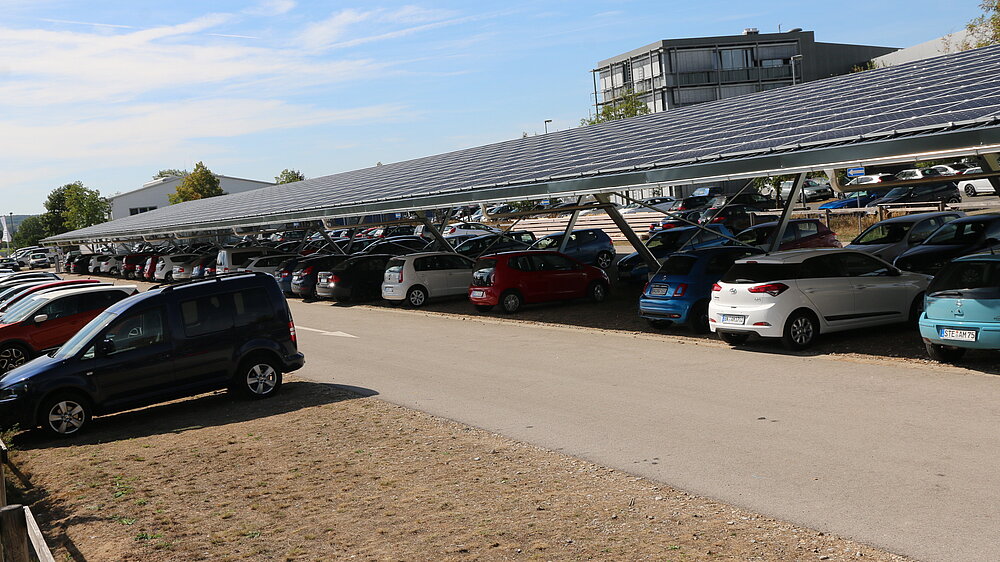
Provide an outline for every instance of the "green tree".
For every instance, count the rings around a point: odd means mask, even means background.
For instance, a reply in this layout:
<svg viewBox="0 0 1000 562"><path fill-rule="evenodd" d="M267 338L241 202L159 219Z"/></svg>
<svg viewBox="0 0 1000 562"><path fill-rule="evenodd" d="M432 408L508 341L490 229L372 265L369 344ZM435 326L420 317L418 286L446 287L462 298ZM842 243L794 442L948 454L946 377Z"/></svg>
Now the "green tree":
<svg viewBox="0 0 1000 562"><path fill-rule="evenodd" d="M581 126L591 125L605 122L627 118L650 113L648 105L640 99L642 92L635 92L629 88L622 95L609 103L605 104L597 115L589 118L581 119Z"/></svg>
<svg viewBox="0 0 1000 562"><path fill-rule="evenodd" d="M45 227L46 236L51 236L64 233L70 230L67 224L67 213L68 209L66 199L67 191L76 186L84 186L78 181L73 183L64 185L53 190L49 194L44 204L46 211L41 217Z"/></svg>
<svg viewBox="0 0 1000 562"><path fill-rule="evenodd" d="M46 230L46 223L44 219L44 215L36 215L24 219L19 225L16 231L13 235L12 245L19 248L22 247L38 245L39 241L49 235Z"/></svg>
<svg viewBox="0 0 1000 562"><path fill-rule="evenodd" d="M86 188L82 183L76 182L65 187L65 202L66 206L65 217L65 226L71 230L83 228L107 221L111 210L110 200L101 196L98 190Z"/></svg>
<svg viewBox="0 0 1000 562"><path fill-rule="evenodd" d="M190 173L186 170L174 169L162 169L155 174L152 179L156 179L170 177L185 177Z"/></svg>
<svg viewBox="0 0 1000 562"><path fill-rule="evenodd" d="M226 193L221 189L219 179L202 162L198 162L191 173L186 176L173 194L169 194L168 198L171 204L223 195Z"/></svg>
<svg viewBox="0 0 1000 562"><path fill-rule="evenodd" d="M979 6L983 14L972 20L966 26L967 36L957 44L959 50L966 50L988 46L1000 43L1000 0L983 0Z"/></svg>
<svg viewBox="0 0 1000 562"><path fill-rule="evenodd" d="M288 169L284 169L279 175L275 177L276 184L283 184L303 181L307 178L300 172L302 171Z"/></svg>

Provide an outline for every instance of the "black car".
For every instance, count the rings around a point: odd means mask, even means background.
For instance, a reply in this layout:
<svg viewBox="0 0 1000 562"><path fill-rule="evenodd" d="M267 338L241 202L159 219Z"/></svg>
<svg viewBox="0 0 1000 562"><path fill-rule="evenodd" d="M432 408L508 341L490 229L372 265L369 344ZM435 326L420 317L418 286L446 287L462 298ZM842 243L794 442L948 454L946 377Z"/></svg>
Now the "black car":
<svg viewBox="0 0 1000 562"><path fill-rule="evenodd" d="M739 232L747 228L752 225L752 213L760 209L743 205L731 205L723 207L713 207L702 212L698 221L702 225L713 224L721 224L726 226L731 232Z"/></svg>
<svg viewBox="0 0 1000 562"><path fill-rule="evenodd" d="M4 259L0 259L0 269L10 269L11 271L18 272L21 270L21 265L15 260L6 258Z"/></svg>
<svg viewBox="0 0 1000 562"><path fill-rule="evenodd" d="M315 297L318 273L322 271L328 271L338 264L348 259L350 257L341 253L336 255L311 255L299 260L292 273L291 282L291 291L294 295L305 298Z"/></svg>
<svg viewBox="0 0 1000 562"><path fill-rule="evenodd" d="M900 203L938 202L953 203L961 203L961 196L958 186L955 182L942 182L944 183L924 184L913 186L902 186L894 188L888 192L882 197L870 202L867 206L871 207L885 204Z"/></svg>
<svg viewBox="0 0 1000 562"><path fill-rule="evenodd" d="M455 246L455 252L473 258L477 258L485 253L495 253L527 249L536 241L535 235L527 231L516 231L503 234L489 234L472 237Z"/></svg>
<svg viewBox="0 0 1000 562"><path fill-rule="evenodd" d="M371 300L381 297L381 287L388 262L394 256L390 254L363 254L353 256L328 270L321 273L316 286L316 295L320 298L331 298L338 302Z"/></svg>
<svg viewBox="0 0 1000 562"><path fill-rule="evenodd" d="M940 227L924 241L900 254L893 263L900 269L933 275L954 258L983 251L1000 251L1000 214L986 214L956 219Z"/></svg>
<svg viewBox="0 0 1000 562"><path fill-rule="evenodd" d="M216 277L211 282L195 281L154 289L127 298L109 307L51 355L43 355L7 373L0 381L0 419L5 428L17 424L23 429L40 426L56 436L71 436L84 429L93 415L106 414L223 388L251 398L268 398L279 390L283 373L300 369L305 358L297 349L295 330L287 303L271 276L257 272Z"/></svg>

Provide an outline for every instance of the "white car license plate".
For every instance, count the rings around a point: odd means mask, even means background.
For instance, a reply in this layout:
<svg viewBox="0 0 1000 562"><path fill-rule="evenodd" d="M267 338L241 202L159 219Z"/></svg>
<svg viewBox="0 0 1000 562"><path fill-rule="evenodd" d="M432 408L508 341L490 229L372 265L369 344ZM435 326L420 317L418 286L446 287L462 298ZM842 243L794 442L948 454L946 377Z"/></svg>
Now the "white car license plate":
<svg viewBox="0 0 1000 562"><path fill-rule="evenodd" d="M650 296L662 296L666 295L668 288L666 285L654 285L650 290Z"/></svg>
<svg viewBox="0 0 1000 562"><path fill-rule="evenodd" d="M722 314L722 323L727 324L740 325L744 325L746 320L746 316L742 315L738 315Z"/></svg>
<svg viewBox="0 0 1000 562"><path fill-rule="evenodd" d="M383 287L383 292L386 294L394 294L394 287L388 286L387 287Z"/></svg>
<svg viewBox="0 0 1000 562"><path fill-rule="evenodd" d="M942 328L940 331L940 337L943 339L950 340L976 342L977 332L974 330L963 330Z"/></svg>
<svg viewBox="0 0 1000 562"><path fill-rule="evenodd" d="M485 293L485 291L481 290L473 290L471 293L471 297L476 298L480 298L484 297Z"/></svg>

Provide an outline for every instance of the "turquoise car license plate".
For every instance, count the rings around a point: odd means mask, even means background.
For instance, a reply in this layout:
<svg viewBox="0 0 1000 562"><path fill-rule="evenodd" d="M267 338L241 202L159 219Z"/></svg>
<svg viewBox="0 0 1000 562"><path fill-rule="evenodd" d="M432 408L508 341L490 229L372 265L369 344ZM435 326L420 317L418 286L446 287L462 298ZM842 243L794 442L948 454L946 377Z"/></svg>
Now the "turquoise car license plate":
<svg viewBox="0 0 1000 562"><path fill-rule="evenodd" d="M965 330L946 328L940 328L939 333L941 339L959 341L975 342L977 338L977 334L976 330Z"/></svg>

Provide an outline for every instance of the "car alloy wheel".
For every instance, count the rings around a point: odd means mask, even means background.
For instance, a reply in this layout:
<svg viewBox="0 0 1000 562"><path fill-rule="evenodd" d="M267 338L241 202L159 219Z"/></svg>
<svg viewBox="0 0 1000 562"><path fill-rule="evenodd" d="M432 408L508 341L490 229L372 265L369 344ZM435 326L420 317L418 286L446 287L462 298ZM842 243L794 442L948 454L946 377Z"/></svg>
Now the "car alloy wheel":
<svg viewBox="0 0 1000 562"><path fill-rule="evenodd" d="M245 382L247 388L253 397L266 397L273 393L280 382L280 375L274 367L266 362L262 361L250 362L250 367L246 371Z"/></svg>
<svg viewBox="0 0 1000 562"><path fill-rule="evenodd" d="M407 302L414 307L420 307L426 303L427 297L425 290L421 287L412 287L407 294Z"/></svg>
<svg viewBox="0 0 1000 562"><path fill-rule="evenodd" d="M793 314L787 321L783 337L783 342L788 349L795 350L801 350L810 346L814 341L818 333L818 328L812 316L805 312L801 311Z"/></svg>
<svg viewBox="0 0 1000 562"><path fill-rule="evenodd" d="M613 260L613 255L609 252L603 251L598 254L596 260L597 266L603 269L607 269L612 266Z"/></svg>
<svg viewBox="0 0 1000 562"><path fill-rule="evenodd" d="M0 348L0 373L4 373L12 369L22 365L27 361L29 357L25 349L18 345L14 344L8 344Z"/></svg>
<svg viewBox="0 0 1000 562"><path fill-rule="evenodd" d="M977 195L976 191L973 185L971 184L966 184L964 187L964 193L970 197L973 197Z"/></svg>
<svg viewBox="0 0 1000 562"><path fill-rule="evenodd" d="M511 314L517 312L521 306L521 297L515 291L511 291L504 294L501 299L502 305L504 312Z"/></svg>
<svg viewBox="0 0 1000 562"><path fill-rule="evenodd" d="M607 296L607 288L601 283L596 281L591 283L588 292L589 297L592 302L599 303L603 302Z"/></svg>
<svg viewBox="0 0 1000 562"><path fill-rule="evenodd" d="M90 419L89 404L84 400L72 395L64 395L50 399L42 410L43 419L42 424L46 431L57 436L67 437L79 433Z"/></svg>

